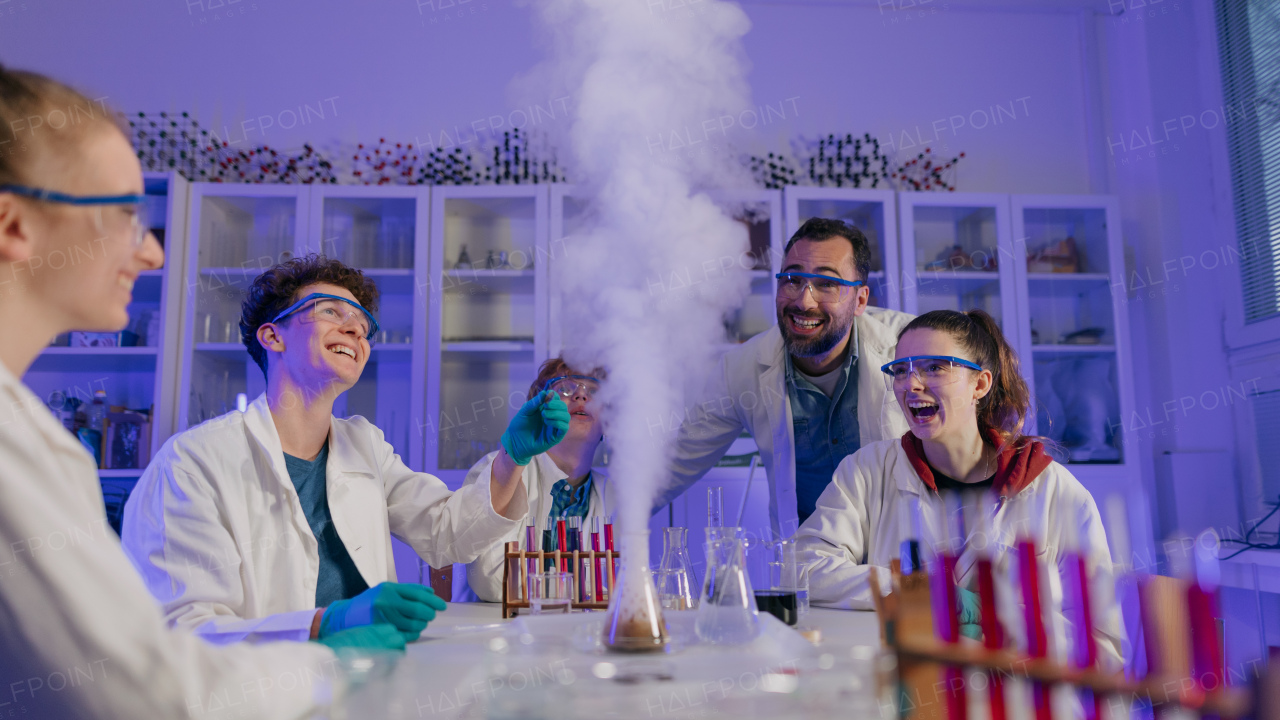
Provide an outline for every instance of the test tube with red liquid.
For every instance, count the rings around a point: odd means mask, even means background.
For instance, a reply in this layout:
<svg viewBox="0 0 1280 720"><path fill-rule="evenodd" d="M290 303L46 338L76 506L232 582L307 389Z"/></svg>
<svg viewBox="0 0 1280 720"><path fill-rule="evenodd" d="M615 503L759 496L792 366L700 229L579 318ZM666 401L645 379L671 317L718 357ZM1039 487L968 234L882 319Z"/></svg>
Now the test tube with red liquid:
<svg viewBox="0 0 1280 720"><path fill-rule="evenodd" d="M593 564L593 573L595 577L595 596L598 602L605 600L604 588L603 565L598 557ZM597 516L592 518L591 544L592 550L598 552L602 550L602 537L603 518Z"/></svg>
<svg viewBox="0 0 1280 720"><path fill-rule="evenodd" d="M947 493L943 499L945 516L942 525L946 539L938 545L938 552L932 566L930 577L932 608L935 627L942 641L951 644L959 643L958 592L956 582L956 568L959 550L964 540L963 518L956 493ZM947 717L951 720L967 720L967 706L964 675L962 667L948 665L945 669L945 677Z"/></svg>
<svg viewBox="0 0 1280 720"><path fill-rule="evenodd" d="M995 537L993 533L992 518L997 506L998 498L989 494L982 494L978 499L971 513L974 530L973 542L977 549L976 571L981 614L980 623L983 634L983 646L989 650L999 650L1004 648L1003 629L998 618L992 557L990 548L994 547ZM1006 720L1007 715L1003 685L1003 677L999 671L991 670L988 674L988 700L992 720Z"/></svg>

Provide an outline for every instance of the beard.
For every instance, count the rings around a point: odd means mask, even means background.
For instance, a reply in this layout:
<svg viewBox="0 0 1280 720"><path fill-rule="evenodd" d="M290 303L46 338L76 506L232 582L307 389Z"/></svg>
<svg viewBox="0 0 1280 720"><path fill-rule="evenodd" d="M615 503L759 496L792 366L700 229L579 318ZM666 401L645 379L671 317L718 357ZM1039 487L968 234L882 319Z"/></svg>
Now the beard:
<svg viewBox="0 0 1280 720"><path fill-rule="evenodd" d="M852 311L847 315L827 313L820 309L810 313L795 312L784 309L778 309L778 324L782 334L786 350L794 357L809 358L821 356L831 352L848 334L854 321ZM823 321L822 330L816 335L809 337L799 336L793 333L787 320L787 315Z"/></svg>

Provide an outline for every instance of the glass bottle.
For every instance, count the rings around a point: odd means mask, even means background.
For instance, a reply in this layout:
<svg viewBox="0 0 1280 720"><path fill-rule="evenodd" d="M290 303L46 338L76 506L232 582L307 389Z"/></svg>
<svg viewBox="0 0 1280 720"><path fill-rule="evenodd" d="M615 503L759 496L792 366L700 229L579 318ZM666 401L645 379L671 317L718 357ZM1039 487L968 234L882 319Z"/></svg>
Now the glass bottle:
<svg viewBox="0 0 1280 720"><path fill-rule="evenodd" d="M103 388L94 391L94 397L87 414L87 426L91 429L95 430L101 433L104 431L105 419L107 411L106 398L106 392Z"/></svg>
<svg viewBox="0 0 1280 720"><path fill-rule="evenodd" d="M621 562L610 599L610 603L603 631L603 643L609 650L617 652L662 652L670 641L652 575L649 569L648 544L648 530L624 533L621 539Z"/></svg>
<svg viewBox="0 0 1280 720"><path fill-rule="evenodd" d="M758 612L746 564L745 551L746 541L741 528L707 529L707 567L695 627L697 635L703 642L722 645L744 644L754 640L759 629Z"/></svg>
<svg viewBox="0 0 1280 720"><path fill-rule="evenodd" d="M697 585L687 545L688 529L681 527L669 527L664 529L664 545L663 554L656 579L658 594L663 608L670 610L682 610L693 609L698 606L697 597L693 595L692 587Z"/></svg>
<svg viewBox="0 0 1280 720"><path fill-rule="evenodd" d="M472 262L465 246L467 245L463 244L460 253L454 267L456 269L463 270L472 269Z"/></svg>

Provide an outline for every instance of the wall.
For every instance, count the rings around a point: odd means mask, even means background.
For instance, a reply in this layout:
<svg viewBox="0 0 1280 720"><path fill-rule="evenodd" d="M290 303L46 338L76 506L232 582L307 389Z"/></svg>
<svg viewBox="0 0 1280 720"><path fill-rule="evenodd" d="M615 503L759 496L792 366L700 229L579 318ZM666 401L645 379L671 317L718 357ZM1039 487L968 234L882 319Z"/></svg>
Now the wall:
<svg viewBox="0 0 1280 720"><path fill-rule="evenodd" d="M538 103L540 123L562 123L573 101L537 93L518 79L539 60L546 39L536 30L529 10L510 0L403 0L355 5L335 0L168 0L163 3L11 0L0 6L0 63L39 70L75 83L127 111L188 111L228 141L291 148L307 140L320 145L386 137L431 147L473 138L472 126L509 125ZM736 120L725 136L740 147L780 149L797 133L868 132L913 154L928 142L939 152L968 152L958 176L964 191L1090 192L1079 24L1072 13L969 11L941 0L922 3L887 1L859 6L814 5L790 2L750 2L745 6L754 26L746 41L757 113L770 120L744 132ZM670 22L687 22L698 6L678 0L644 0ZM742 123L755 123L747 107Z"/></svg>

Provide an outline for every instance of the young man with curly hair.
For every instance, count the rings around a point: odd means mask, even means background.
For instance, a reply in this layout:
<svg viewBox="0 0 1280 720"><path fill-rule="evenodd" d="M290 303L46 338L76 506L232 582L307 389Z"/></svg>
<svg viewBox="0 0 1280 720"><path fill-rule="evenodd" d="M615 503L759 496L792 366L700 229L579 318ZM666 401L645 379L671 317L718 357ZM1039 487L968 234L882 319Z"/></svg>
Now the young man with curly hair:
<svg viewBox="0 0 1280 720"><path fill-rule="evenodd" d="M518 473L501 473L453 493L436 477L408 469L378 429L362 417L334 418L333 401L358 381L370 355L370 340L376 333L377 287L357 270L318 255L290 260L266 271L253 282L243 303L240 325L243 343L266 376L267 390L243 412L234 411L175 436L158 452L126 503L123 544L173 625L187 628L213 642L321 639L351 627L392 625L392 646L413 640L446 604L423 585L397 583L389 537L398 536L433 566L468 562L518 528L528 511L528 495ZM541 393L524 405L503 437L503 462L516 467L560 441L569 426L569 411L555 393Z"/></svg>

